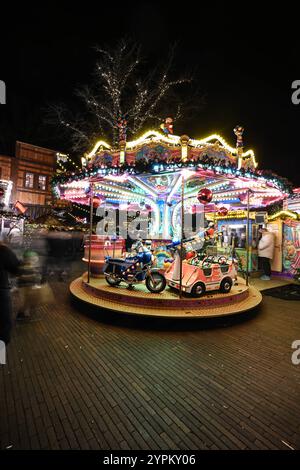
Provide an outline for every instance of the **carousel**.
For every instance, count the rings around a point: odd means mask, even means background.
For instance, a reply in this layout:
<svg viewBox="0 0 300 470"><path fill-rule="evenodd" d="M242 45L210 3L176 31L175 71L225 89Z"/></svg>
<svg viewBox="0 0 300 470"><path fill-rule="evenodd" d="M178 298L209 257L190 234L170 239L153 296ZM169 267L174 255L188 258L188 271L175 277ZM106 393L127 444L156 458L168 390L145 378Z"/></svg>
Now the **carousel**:
<svg viewBox="0 0 300 470"><path fill-rule="evenodd" d="M242 126L235 126L236 145L232 148L218 133L198 140L185 135L174 136L172 123L169 117L159 131L149 131L135 140L126 141L126 129L120 129L119 148L114 148L101 139L94 145L93 149L82 158L82 168L74 173L62 173L53 179L55 193L60 199L70 201L78 208L89 212L90 232L85 242L84 261L88 270L70 284L71 294L82 301L113 311L132 314L184 318L206 317L238 314L252 309L262 301L261 293L248 283L254 239L252 234L253 216L265 213L267 207L288 197L291 192L290 183L269 171L260 171L253 150L244 150ZM238 228L245 252L245 268L241 277L235 255L234 242ZM220 220L235 219L236 228L224 235L220 227ZM239 223L243 217L244 224Z"/></svg>

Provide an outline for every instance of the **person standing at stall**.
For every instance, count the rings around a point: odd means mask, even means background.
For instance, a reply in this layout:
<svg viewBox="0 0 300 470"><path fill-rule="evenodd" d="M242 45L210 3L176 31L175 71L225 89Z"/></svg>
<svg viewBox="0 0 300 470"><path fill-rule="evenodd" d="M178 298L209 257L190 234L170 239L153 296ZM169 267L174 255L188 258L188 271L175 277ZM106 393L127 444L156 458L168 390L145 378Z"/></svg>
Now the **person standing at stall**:
<svg viewBox="0 0 300 470"><path fill-rule="evenodd" d="M258 233L262 234L258 244L258 252L259 260L261 267L264 272L260 279L268 281L271 279L271 260L273 259L275 243L274 235L265 228L261 228Z"/></svg>
<svg viewBox="0 0 300 470"><path fill-rule="evenodd" d="M20 262L12 250L0 241L0 311L0 340L4 342L7 345L10 341L11 332L12 326L12 306L10 290L9 279L8 275L10 274L17 275L21 263Z"/></svg>

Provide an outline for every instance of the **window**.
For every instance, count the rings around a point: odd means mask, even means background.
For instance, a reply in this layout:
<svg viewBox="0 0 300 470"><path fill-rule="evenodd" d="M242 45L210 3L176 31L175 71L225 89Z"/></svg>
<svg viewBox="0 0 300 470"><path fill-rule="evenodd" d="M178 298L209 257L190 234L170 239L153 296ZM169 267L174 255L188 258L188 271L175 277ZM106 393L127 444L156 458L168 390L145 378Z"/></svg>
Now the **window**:
<svg viewBox="0 0 300 470"><path fill-rule="evenodd" d="M46 176L43 175L39 175L38 180L38 189L41 190L46 190Z"/></svg>
<svg viewBox="0 0 300 470"><path fill-rule="evenodd" d="M32 173L26 173L25 178L25 188L33 188L34 182L34 174Z"/></svg>

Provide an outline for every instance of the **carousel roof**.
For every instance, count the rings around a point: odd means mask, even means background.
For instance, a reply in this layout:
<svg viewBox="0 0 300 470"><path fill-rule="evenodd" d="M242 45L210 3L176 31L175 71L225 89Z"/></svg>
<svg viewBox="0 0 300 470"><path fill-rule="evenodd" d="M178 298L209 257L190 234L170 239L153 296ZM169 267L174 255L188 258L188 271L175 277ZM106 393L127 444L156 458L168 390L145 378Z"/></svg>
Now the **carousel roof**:
<svg viewBox="0 0 300 470"><path fill-rule="evenodd" d="M142 203L151 205L151 201L162 198L169 204L177 203L180 198L180 186L183 172L186 180L185 198L192 204L198 204L197 195L199 190L205 187L213 191L213 204L227 204L234 208L246 206L248 190L250 190L250 206L255 207L267 206L282 199L290 194L291 186L289 182L271 172L258 170L254 151L231 147L221 136L215 134L203 139L191 139L187 136L165 135L155 131L149 131L138 139L122 144L120 149L115 149L100 139L89 153L84 156L82 169L74 173L65 173L55 177L53 181L62 199L66 199L81 204L88 204L91 184L93 182L94 194L112 203Z"/></svg>
<svg viewBox="0 0 300 470"><path fill-rule="evenodd" d="M135 151L140 147L148 144L149 145L156 143L166 144L169 147L177 147L181 146L182 140L186 140L189 147L197 149L205 148L206 149L219 147L221 150L222 148L237 158L237 149L230 146L219 134L213 134L205 138L197 140L198 139L191 139L187 136L178 136L170 134L166 135L160 133L154 130L150 130L143 134L140 138L126 143L126 151ZM114 149L109 144L102 140L99 139L91 151L85 156L89 160L93 159L99 152L107 150L114 152L119 150ZM254 152L252 149L241 153L242 159L246 160L250 159L255 168L257 165Z"/></svg>

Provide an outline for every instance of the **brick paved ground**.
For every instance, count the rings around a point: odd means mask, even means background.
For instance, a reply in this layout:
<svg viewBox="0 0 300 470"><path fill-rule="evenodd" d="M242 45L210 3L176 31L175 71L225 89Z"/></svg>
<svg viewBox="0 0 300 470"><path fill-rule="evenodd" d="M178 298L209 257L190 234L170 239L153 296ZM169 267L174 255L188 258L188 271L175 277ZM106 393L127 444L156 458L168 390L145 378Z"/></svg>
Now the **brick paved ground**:
<svg viewBox="0 0 300 470"><path fill-rule="evenodd" d="M8 352L8 365L0 368L0 447L19 449L265 449L300 449L300 367L291 364L291 342L300 338L300 303L265 297L261 309L247 321L229 320L188 323L112 318L110 314L98 321L97 315L80 313L70 302L66 285L53 282L58 305L38 308L31 323L17 324Z"/></svg>

